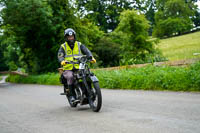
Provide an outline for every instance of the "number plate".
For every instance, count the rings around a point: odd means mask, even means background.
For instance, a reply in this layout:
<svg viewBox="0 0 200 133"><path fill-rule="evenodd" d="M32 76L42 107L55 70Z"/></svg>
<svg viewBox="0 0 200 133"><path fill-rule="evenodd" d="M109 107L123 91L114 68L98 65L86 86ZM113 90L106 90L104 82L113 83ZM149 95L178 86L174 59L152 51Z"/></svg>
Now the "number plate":
<svg viewBox="0 0 200 133"><path fill-rule="evenodd" d="M79 69L85 69L85 64L81 63L80 62Z"/></svg>
<svg viewBox="0 0 200 133"><path fill-rule="evenodd" d="M91 80L94 82L98 82L98 78L95 76L90 76Z"/></svg>

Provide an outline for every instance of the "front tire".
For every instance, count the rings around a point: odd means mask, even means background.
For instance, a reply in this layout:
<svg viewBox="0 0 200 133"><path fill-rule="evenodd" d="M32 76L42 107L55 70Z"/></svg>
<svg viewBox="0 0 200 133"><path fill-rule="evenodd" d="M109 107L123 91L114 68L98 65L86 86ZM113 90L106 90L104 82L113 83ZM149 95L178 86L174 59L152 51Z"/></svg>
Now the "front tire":
<svg viewBox="0 0 200 133"><path fill-rule="evenodd" d="M99 83L97 82L93 83L92 82L90 87L91 87L92 96L90 96L89 100L89 104L93 111L95 112L99 112L100 108L101 110L102 102L102 97L101 90L99 86Z"/></svg>

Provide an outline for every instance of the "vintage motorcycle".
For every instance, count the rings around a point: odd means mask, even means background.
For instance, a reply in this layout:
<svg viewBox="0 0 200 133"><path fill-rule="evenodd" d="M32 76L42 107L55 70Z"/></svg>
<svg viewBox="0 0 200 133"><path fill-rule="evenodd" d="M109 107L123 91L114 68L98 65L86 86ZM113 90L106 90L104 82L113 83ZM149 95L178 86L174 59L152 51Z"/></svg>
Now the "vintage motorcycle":
<svg viewBox="0 0 200 133"><path fill-rule="evenodd" d="M75 107L78 105L76 104L84 105L89 104L90 108L95 112L99 112L100 108L101 110L102 102L102 97L101 90L99 86L99 82L96 76L91 72L87 63L87 61L88 63L91 59L84 55L82 56L77 58L73 58L77 61L75 62L67 62L65 63L75 64L79 64L79 70L74 71L74 84L73 84L75 92L75 96L77 100L75 102L71 102L69 99L69 91L66 79L64 78L63 74L61 74L60 79L61 82L64 86L64 96L65 94L71 107Z"/></svg>

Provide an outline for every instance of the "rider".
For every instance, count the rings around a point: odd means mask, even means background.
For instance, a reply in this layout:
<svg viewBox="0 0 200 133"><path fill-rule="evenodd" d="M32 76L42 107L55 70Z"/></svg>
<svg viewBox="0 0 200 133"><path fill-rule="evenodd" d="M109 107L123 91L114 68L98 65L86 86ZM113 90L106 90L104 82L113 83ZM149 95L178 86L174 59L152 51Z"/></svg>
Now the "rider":
<svg viewBox="0 0 200 133"><path fill-rule="evenodd" d="M79 68L79 64L69 64L65 62L68 61L74 61L74 57L78 57L82 55L86 55L90 58L92 59L91 62L92 63L96 63L96 61L92 55L92 54L88 48L84 45L77 41L76 40L76 32L71 28L69 28L64 31L64 34L65 42L63 45L62 43L58 52L58 59L61 64L63 67L64 72L63 73L64 78L67 79L67 82L69 90L69 98L71 102L74 102L75 100L75 94L73 86L73 81L74 79L73 74L74 70L80 69ZM65 95L67 95L64 93L60 93Z"/></svg>

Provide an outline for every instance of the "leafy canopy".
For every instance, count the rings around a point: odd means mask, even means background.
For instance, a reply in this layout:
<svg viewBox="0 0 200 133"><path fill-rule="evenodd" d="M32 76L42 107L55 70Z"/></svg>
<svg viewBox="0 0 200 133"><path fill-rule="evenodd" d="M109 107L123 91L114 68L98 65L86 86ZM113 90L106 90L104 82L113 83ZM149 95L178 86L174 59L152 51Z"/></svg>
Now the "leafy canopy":
<svg viewBox="0 0 200 133"><path fill-rule="evenodd" d="M185 33L183 32L189 31L192 27L192 22L191 18L194 16L194 12L193 7L195 8L193 3L189 2L188 4L185 0L167 0L163 1L159 0L157 4L158 10L158 11L155 15L155 20L156 24L154 29L154 33L153 34L158 37L170 36L177 33L180 34Z"/></svg>
<svg viewBox="0 0 200 133"><path fill-rule="evenodd" d="M116 29L114 34L120 38L122 46L121 47L121 54L120 54L122 58L121 61L122 64L129 64L138 63L139 60L143 61L146 59L146 55L152 52L153 52L153 47L154 43L149 41L148 40L148 35L149 23L143 14L135 10L125 10L127 11L123 11L120 16L120 22L117 28Z"/></svg>
<svg viewBox="0 0 200 133"><path fill-rule="evenodd" d="M73 8L70 4L68 0L61 0L57 1L53 0L48 0L44 1L38 0L0 0L1 4L3 4L5 8L1 12L1 14L3 21L1 25L1 29L5 28L4 29L3 38L5 37L4 41L4 46L7 47L18 48L20 51L20 57L16 56L18 58L12 58L12 61L8 62L24 62L21 64L15 63L16 67L24 67L28 72L37 73L52 71L56 71L59 66L57 59L57 52L61 44L64 43L64 30L69 27L74 28L77 32L77 38L83 43L92 48L94 42L98 41L98 40L102 34L99 29L86 19L82 20L74 15ZM14 39L13 44L8 41L11 35Z"/></svg>

